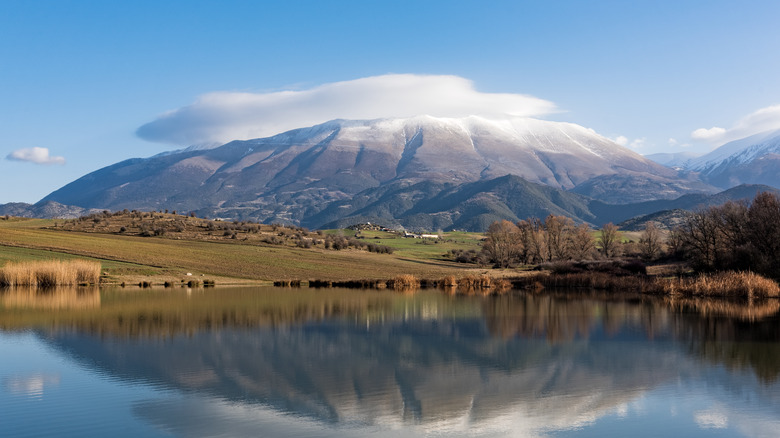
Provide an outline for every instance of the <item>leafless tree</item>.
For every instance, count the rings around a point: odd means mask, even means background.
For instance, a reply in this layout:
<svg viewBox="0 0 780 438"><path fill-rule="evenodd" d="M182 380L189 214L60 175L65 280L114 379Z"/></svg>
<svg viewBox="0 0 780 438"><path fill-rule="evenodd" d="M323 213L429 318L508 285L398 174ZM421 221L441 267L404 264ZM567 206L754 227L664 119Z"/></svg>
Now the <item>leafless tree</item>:
<svg viewBox="0 0 780 438"><path fill-rule="evenodd" d="M504 268L512 265L517 262L520 256L522 246L520 230L514 223L504 220L492 223L487 232L487 238L483 245L483 251L487 254L489 259L495 266Z"/></svg>
<svg viewBox="0 0 780 438"><path fill-rule="evenodd" d="M607 258L612 258L619 255L620 245L620 234L617 226L610 222L604 225L599 231L597 244L600 249L603 256Z"/></svg>
<svg viewBox="0 0 780 438"><path fill-rule="evenodd" d="M528 218L530 219L521 221L517 224L521 233L522 249L522 253L521 257L523 262L527 264L538 263L547 260L547 250L544 227L544 223L539 218Z"/></svg>
<svg viewBox="0 0 780 438"><path fill-rule="evenodd" d="M549 215L545 220L544 224L546 241L548 252L548 260L552 261L567 260L571 258L571 251L574 223L572 219L564 216Z"/></svg>
<svg viewBox="0 0 780 438"><path fill-rule="evenodd" d="M655 260L660 254L662 249L661 246L661 233L653 221L647 221L641 235L639 242L640 252L643 259L647 261Z"/></svg>
<svg viewBox="0 0 780 438"><path fill-rule="evenodd" d="M589 226L585 224L582 224L574 228L571 241L572 254L572 258L576 260L587 260L592 259L595 251L595 242L593 235Z"/></svg>

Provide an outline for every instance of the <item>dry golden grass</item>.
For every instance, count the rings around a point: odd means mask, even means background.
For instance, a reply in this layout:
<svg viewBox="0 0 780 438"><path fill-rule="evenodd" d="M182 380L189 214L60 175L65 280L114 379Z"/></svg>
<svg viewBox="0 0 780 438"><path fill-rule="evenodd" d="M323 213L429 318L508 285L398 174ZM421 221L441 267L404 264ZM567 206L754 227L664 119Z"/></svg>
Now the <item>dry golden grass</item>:
<svg viewBox="0 0 780 438"><path fill-rule="evenodd" d="M420 286L420 280L416 276L409 274L402 274L397 276L391 280L392 286L395 290L402 291L418 289Z"/></svg>
<svg viewBox="0 0 780 438"><path fill-rule="evenodd" d="M23 286L40 287L69 286L89 284L98 284L100 279L101 265L97 262L77 259L68 261L55 260L13 263L7 263L0 271L0 286L7 287Z"/></svg>
<svg viewBox="0 0 780 438"><path fill-rule="evenodd" d="M445 276L439 283L440 287L445 288L452 288L457 287L458 283L457 278L453 275L448 275L450 276Z"/></svg>
<svg viewBox="0 0 780 438"><path fill-rule="evenodd" d="M692 279L661 280L666 293L672 295L697 296L711 296L757 298L776 297L780 296L780 286L772 280L751 272L730 272L700 275Z"/></svg>

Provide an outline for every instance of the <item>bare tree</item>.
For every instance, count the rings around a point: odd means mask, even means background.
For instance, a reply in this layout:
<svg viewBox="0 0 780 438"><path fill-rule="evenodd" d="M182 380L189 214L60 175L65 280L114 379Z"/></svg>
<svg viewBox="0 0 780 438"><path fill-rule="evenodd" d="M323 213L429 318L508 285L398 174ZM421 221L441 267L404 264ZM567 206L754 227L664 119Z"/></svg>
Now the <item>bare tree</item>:
<svg viewBox="0 0 780 438"><path fill-rule="evenodd" d="M746 229L748 230L747 237L753 249L753 256L755 267L758 271L763 272L776 278L780 278L780 196L763 192L755 197L748 211Z"/></svg>
<svg viewBox="0 0 780 438"><path fill-rule="evenodd" d="M639 240L640 254L644 260L649 261L656 259L659 255L661 251L661 234L654 222L648 221L646 223Z"/></svg>
<svg viewBox="0 0 780 438"><path fill-rule="evenodd" d="M528 220L520 221L517 225L521 231L522 251L522 262L528 264L535 263L539 263L547 260L547 249L545 235L544 224L539 218L529 218Z"/></svg>
<svg viewBox="0 0 780 438"><path fill-rule="evenodd" d="M695 269L709 271L717 269L720 264L721 255L717 249L724 247L720 240L719 222L712 209L703 209L694 212L688 215L680 228L682 232L684 242L685 252Z"/></svg>
<svg viewBox="0 0 780 438"><path fill-rule="evenodd" d="M549 215L545 220L544 226L546 234L545 235L548 252L548 261L567 260L571 258L571 240L574 227L574 223L572 219L564 216Z"/></svg>
<svg viewBox="0 0 780 438"><path fill-rule="evenodd" d="M574 228L571 241L572 258L576 260L588 260L593 258L593 254L595 251L595 242L590 227L584 223Z"/></svg>
<svg viewBox="0 0 780 438"><path fill-rule="evenodd" d="M600 249L603 256L607 258L615 257L619 254L620 246L619 248L620 238L618 227L610 222L606 224L599 230L598 239L598 246Z"/></svg>
<svg viewBox="0 0 780 438"><path fill-rule="evenodd" d="M487 232L487 238L483 245L482 249L487 255L489 259L496 267L508 267L517 262L521 253L521 237L520 230L514 223L504 220L492 223Z"/></svg>

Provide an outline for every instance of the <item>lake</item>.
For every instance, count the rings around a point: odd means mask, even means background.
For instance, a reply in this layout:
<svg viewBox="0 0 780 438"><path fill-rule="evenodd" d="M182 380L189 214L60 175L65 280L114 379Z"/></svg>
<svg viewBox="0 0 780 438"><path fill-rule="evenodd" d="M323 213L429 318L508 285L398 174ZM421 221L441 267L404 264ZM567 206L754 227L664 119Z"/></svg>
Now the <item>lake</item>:
<svg viewBox="0 0 780 438"><path fill-rule="evenodd" d="M502 296L461 296L433 290L404 293L389 291L333 289L231 288L201 289L61 289L54 291L0 290L0 435L9 437L164 436L200 437L285 436L308 437L482 436L543 437L665 436L750 437L778 436L780 428L780 303L776 300L760 302L704 301L616 295L514 291Z"/></svg>

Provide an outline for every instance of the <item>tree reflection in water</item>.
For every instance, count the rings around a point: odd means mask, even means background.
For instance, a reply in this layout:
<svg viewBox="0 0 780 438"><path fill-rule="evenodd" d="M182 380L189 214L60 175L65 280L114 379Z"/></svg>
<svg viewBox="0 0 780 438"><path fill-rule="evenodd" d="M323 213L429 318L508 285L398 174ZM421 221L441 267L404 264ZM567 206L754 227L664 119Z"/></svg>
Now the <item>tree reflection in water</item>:
<svg viewBox="0 0 780 438"><path fill-rule="evenodd" d="M63 306L55 313L33 303L27 308L5 291L0 321L4 329L36 328L49 344L110 375L246 404L258 404L331 424L347 422L417 424L487 424L518 412L552 428L587 422L639 396L648 389L676 381L682 375L697 375L702 364L714 364L756 375L763 386L775 384L780 370L780 338L777 301L749 302L673 300L644 297L538 294L517 291L500 297L462 297L431 291L409 295L385 291L220 288L209 290L177 291L101 292L97 307ZM85 299L68 293L76 303ZM742 381L744 374L729 377Z"/></svg>

